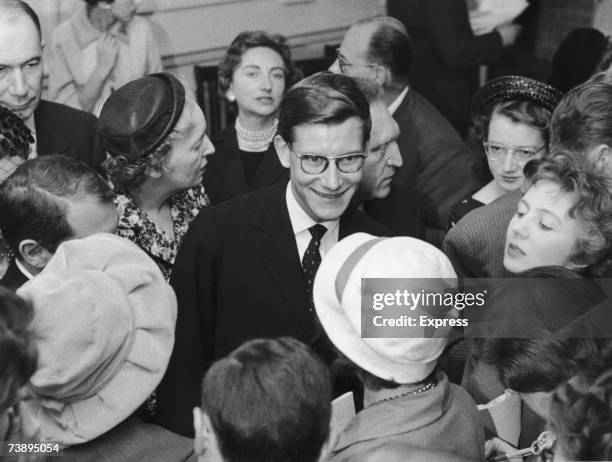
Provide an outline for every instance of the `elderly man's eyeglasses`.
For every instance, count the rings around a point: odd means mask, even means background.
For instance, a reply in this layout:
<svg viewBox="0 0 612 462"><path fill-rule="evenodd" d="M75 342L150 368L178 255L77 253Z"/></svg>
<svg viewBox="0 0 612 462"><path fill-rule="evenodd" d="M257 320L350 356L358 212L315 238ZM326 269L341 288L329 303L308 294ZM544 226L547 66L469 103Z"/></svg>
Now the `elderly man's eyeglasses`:
<svg viewBox="0 0 612 462"><path fill-rule="evenodd" d="M542 151L546 149L546 145L539 148L525 147L520 147L512 148L496 143L484 142L483 144L487 156L494 161L499 161L505 158L508 153L514 154L514 160L523 164L533 159Z"/></svg>
<svg viewBox="0 0 612 462"><path fill-rule="evenodd" d="M360 64L356 63L352 63L348 61L342 53L339 47L336 50L337 59L339 67L341 73L346 73L350 67L369 67L373 68L377 66L377 64L367 63Z"/></svg>
<svg viewBox="0 0 612 462"><path fill-rule="evenodd" d="M334 162L338 170L343 173L354 173L360 170L363 166L365 160L366 154L362 153L353 153L336 157L327 157L322 155L311 153L298 153L290 144L289 146L291 150L300 160L300 166L304 173L312 175L317 175L322 173L328 168L330 161Z"/></svg>

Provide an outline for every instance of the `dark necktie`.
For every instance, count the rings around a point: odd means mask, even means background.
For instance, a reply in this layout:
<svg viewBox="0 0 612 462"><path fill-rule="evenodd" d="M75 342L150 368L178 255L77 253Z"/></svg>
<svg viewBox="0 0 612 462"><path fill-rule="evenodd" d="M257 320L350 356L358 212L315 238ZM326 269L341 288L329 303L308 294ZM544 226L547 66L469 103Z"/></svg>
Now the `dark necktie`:
<svg viewBox="0 0 612 462"><path fill-rule="evenodd" d="M316 224L309 228L312 237L302 259L302 265L309 307L309 311L312 316L316 318L313 299L313 285L315 276L321 262L321 256L319 250L321 240L323 236L327 231L326 227L320 224Z"/></svg>

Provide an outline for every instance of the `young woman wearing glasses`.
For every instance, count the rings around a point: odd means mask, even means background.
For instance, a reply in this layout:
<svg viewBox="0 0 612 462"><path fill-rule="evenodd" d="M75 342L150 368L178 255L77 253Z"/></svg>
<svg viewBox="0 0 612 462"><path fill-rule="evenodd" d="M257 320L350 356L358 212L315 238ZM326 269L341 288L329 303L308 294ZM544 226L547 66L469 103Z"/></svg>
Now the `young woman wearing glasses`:
<svg viewBox="0 0 612 462"><path fill-rule="evenodd" d="M537 81L522 77L508 76L492 80L477 93L473 102L473 134L478 144L482 145L492 179L482 188L456 205L452 211L449 226L451 227L470 211L493 201L507 193L519 190L524 182L523 168L528 161L543 158L547 154L548 138L548 130L552 112L560 97L560 93L552 87Z"/></svg>

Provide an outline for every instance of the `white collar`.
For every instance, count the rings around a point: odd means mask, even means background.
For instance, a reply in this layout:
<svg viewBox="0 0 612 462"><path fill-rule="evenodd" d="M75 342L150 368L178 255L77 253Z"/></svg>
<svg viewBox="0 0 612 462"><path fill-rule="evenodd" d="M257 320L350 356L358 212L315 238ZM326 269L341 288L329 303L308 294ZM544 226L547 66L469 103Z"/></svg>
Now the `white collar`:
<svg viewBox="0 0 612 462"><path fill-rule="evenodd" d="M398 96L388 107L389 112L393 115L397 110L403 101L407 94L409 90L409 86L406 86L406 87Z"/></svg>
<svg viewBox="0 0 612 462"><path fill-rule="evenodd" d="M291 184L289 180L286 191L286 201L290 220L294 234L294 235L307 230L314 225L317 224L303 209L297 201L293 192ZM339 219L331 221L323 222L319 223L323 225L329 230L333 230L339 223Z"/></svg>
<svg viewBox="0 0 612 462"><path fill-rule="evenodd" d="M21 272L22 272L24 276L26 276L28 280L32 280L34 277L25 267L20 261L17 257L15 257L15 261L16 265Z"/></svg>

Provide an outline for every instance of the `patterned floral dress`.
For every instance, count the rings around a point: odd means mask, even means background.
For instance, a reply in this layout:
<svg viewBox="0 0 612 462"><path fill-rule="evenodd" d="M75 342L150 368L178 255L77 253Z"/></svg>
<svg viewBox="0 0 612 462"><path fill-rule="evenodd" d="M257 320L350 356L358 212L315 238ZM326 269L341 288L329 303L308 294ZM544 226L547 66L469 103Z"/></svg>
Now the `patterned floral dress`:
<svg viewBox="0 0 612 462"><path fill-rule="evenodd" d="M181 243L188 229L190 223L197 215L202 207L211 206L203 186L199 186L176 193L169 199L174 229L174 239L167 235L165 231L150 220L148 216L138 207L131 196L127 193L117 192L116 203L120 218L117 234L134 242L151 256L161 269L165 279L169 280L173 265Z"/></svg>

